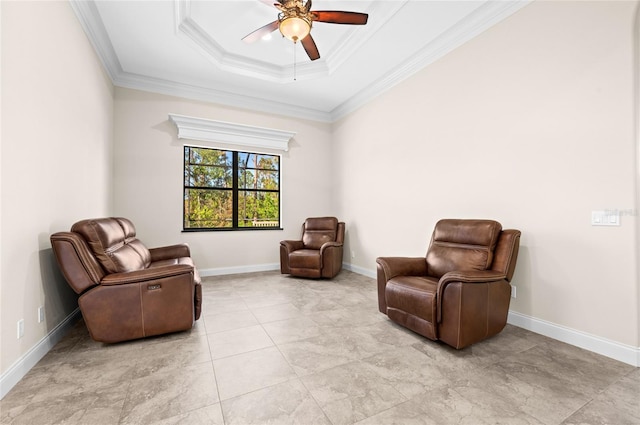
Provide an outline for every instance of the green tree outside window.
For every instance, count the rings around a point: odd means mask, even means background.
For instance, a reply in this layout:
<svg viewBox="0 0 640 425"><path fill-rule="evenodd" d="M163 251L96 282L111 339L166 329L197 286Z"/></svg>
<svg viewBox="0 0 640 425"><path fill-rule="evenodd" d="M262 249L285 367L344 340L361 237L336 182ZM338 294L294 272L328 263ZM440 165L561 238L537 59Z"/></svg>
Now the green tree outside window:
<svg viewBox="0 0 640 425"><path fill-rule="evenodd" d="M280 156L273 155L184 146L184 203L183 230L246 229L250 228L259 229L280 228Z"/></svg>

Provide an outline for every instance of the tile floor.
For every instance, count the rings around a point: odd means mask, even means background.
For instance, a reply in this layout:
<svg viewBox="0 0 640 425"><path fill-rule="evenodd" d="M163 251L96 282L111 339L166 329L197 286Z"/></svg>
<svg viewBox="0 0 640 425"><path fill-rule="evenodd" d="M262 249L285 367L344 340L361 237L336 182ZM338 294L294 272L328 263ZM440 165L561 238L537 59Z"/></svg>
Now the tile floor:
<svg viewBox="0 0 640 425"><path fill-rule="evenodd" d="M272 272L204 278L203 316L191 331L108 346L91 340L82 321L33 368L0 403L1 424L319 424L608 424L623 425L640 424L640 369L544 337L510 325L498 336L458 352L398 327L377 311L375 280L346 271L330 282L296 279Z"/></svg>

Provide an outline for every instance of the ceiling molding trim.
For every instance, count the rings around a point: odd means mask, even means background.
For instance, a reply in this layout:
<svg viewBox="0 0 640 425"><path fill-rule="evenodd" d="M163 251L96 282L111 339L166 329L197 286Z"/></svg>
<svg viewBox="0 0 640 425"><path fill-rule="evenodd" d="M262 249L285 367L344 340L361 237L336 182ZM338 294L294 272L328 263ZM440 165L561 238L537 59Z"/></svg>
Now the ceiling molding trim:
<svg viewBox="0 0 640 425"><path fill-rule="evenodd" d="M340 67L343 63L359 50L362 45L364 44L396 14L401 9L405 6L408 0L401 1L381 2L375 2L366 12L371 18L367 23L367 27L366 36L364 31L358 31L358 26L353 26L346 36L341 42L338 47L328 54L325 60L330 74Z"/></svg>
<svg viewBox="0 0 640 425"><path fill-rule="evenodd" d="M453 50L484 31L532 2L531 0L487 1L452 29L444 33L401 66L390 72L331 111L326 111L223 91L211 88L196 86L128 73L123 70L105 29L94 1L70 0L70 4L79 21L95 50L112 82L116 86L225 105L242 109L330 123L342 118ZM179 17L190 13L190 3L186 0L176 0L176 32L179 26ZM286 72L286 82L290 82L290 72ZM303 77L300 72L302 67L298 67L298 78Z"/></svg>
<svg viewBox="0 0 640 425"><path fill-rule="evenodd" d="M228 54L190 15L191 7L191 0L175 0L175 15L176 33L195 45L212 63L222 70L236 74L278 83L289 83L294 64L279 66L237 55ZM400 9L406 4L408 0L375 3L366 11L371 15L384 17L384 19L373 20L375 25L373 29L366 32L358 31L356 26L349 29L345 38L337 49L324 55L319 61L296 64L296 73L297 79L304 80L325 77L333 73Z"/></svg>
<svg viewBox="0 0 640 425"><path fill-rule="evenodd" d="M461 20L459 24L452 27L427 45L412 58L399 67L384 76L346 101L329 113L332 122L340 119L359 108L373 99L455 49L532 2L534 0L515 0L511 1L488 1Z"/></svg>
<svg viewBox="0 0 640 425"><path fill-rule="evenodd" d="M191 18L191 0L175 0L176 32L182 39L191 44L197 49L211 62L219 69L229 72L273 82L282 83L284 78L281 67L254 60L248 60L242 57L229 55L224 50L196 21Z"/></svg>
<svg viewBox="0 0 640 425"><path fill-rule="evenodd" d="M218 104L272 114L321 122L330 122L331 118L328 112L315 109L242 95L235 94L210 88L201 87L138 75L124 71L119 61L105 29L94 1L76 0L70 0L71 6L111 81L115 86ZM182 0L175 0L179 7L189 9L189 5Z"/></svg>
<svg viewBox="0 0 640 425"><path fill-rule="evenodd" d="M236 74L278 83L290 83L293 65L283 66L272 65L264 62L247 58L243 56L229 54L190 16L191 0L176 0L174 9L175 15L176 33L185 40L192 44L219 69ZM330 71L325 61L313 63L297 64L297 78L302 80L321 77L329 75Z"/></svg>
<svg viewBox="0 0 640 425"><path fill-rule="evenodd" d="M225 52L220 45L213 40L206 31L190 18L184 18L178 27L178 35L185 41L192 45L197 49L215 66L220 70L273 82L279 83L283 83L285 77L281 67L254 60L248 60L243 57L230 54Z"/></svg>
<svg viewBox="0 0 640 425"><path fill-rule="evenodd" d="M279 150L284 151L288 151L288 143L295 134L295 132L239 124L173 114L169 114L169 120L175 124L178 130L177 138L200 141L221 143L256 148L254 147Z"/></svg>
<svg viewBox="0 0 640 425"><path fill-rule="evenodd" d="M107 73L113 82L118 75L122 72L122 68L98 11L94 2L79 0L70 0L69 2L84 31L102 63Z"/></svg>
<svg viewBox="0 0 640 425"><path fill-rule="evenodd" d="M123 72L117 78L114 82L116 86L172 96L228 106L244 110L251 110L271 114L322 122L330 122L331 118L328 112L296 105L231 93L211 88L190 85Z"/></svg>
<svg viewBox="0 0 640 425"><path fill-rule="evenodd" d="M175 32L176 34L180 33L179 28L185 17L189 17L191 14L191 3L184 0L174 0L174 17L175 22L174 24Z"/></svg>

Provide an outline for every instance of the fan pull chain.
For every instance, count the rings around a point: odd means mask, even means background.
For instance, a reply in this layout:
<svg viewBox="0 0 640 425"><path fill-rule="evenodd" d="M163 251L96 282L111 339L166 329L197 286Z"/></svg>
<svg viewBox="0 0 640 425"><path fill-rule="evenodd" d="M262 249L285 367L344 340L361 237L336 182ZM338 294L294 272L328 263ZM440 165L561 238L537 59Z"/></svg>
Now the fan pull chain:
<svg viewBox="0 0 640 425"><path fill-rule="evenodd" d="M296 81L297 70L296 67L296 50L297 44L298 43L294 42L294 47L293 51L294 59L293 63L294 77L294 81Z"/></svg>

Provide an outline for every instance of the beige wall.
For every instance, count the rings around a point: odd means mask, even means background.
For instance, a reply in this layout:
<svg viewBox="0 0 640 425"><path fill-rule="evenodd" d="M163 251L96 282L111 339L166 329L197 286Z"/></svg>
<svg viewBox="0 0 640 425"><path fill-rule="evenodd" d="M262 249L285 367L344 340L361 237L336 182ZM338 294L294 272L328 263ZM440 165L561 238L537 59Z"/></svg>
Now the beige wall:
<svg viewBox="0 0 640 425"><path fill-rule="evenodd" d="M634 101L633 18L637 2L536 2L334 125L274 116L126 89L113 89L67 2L2 2L1 104L0 303L0 370L2 374L75 309L75 299L53 264L48 238L51 232L67 229L78 218L116 214L133 218L141 238L150 246L188 241L200 270L226 272L278 264L278 240L298 237L300 224L308 215L336 215L347 222L346 261L362 272L373 273L377 255L424 255L433 224L441 217L490 217L523 231L521 255L514 282L519 291L511 309L531 317L635 347L640 346L637 241L637 136L634 132ZM290 151L283 154L283 231L181 233L182 147L168 113L295 131ZM635 213L623 216L620 228L600 228L589 225L591 209L618 209ZM16 321L25 319L25 337L16 340ZM43 304L47 311L45 324L37 324L36 311Z"/></svg>
<svg viewBox="0 0 640 425"><path fill-rule="evenodd" d="M274 116L134 90L117 88L115 106L115 168L114 177L115 213L131 218L136 225L138 236L150 247L183 242L189 242L197 267L206 274L244 270L249 271L248 266L279 266L279 240L299 237L301 223L309 216L333 214L330 191L332 178L331 171L331 132L328 124ZM282 222L284 230L182 233L183 159L183 140L177 138L177 128L168 119L169 113L296 132L288 152L282 152ZM203 146L217 146L213 143L185 141Z"/></svg>
<svg viewBox="0 0 640 425"><path fill-rule="evenodd" d="M434 223L442 217L495 218L508 228L518 228L523 232L520 255L513 283L517 286L517 299L512 300L511 309L521 314L638 348L638 296L636 236L639 209L635 199L636 161L634 131L633 24L636 2L602 2L535 2L334 125L334 156L338 161L336 169L337 211L351 229L347 250L355 252L354 265L373 272L377 255L424 255ZM626 211L620 227L591 227L591 210L616 209Z"/></svg>
<svg viewBox="0 0 640 425"><path fill-rule="evenodd" d="M635 117L635 125L636 161L636 206L640 209L640 3L636 8L634 27L634 82L635 88L634 93ZM636 261L637 301L636 322L640 323L640 261ZM636 227L636 258L640 258L640 222ZM640 324L638 327L638 341L640 346ZM640 364L640 354L639 359L638 364Z"/></svg>
<svg viewBox="0 0 640 425"><path fill-rule="evenodd" d="M49 236L53 231L66 230L79 218L109 214L111 209L111 149L113 130L113 88L68 2L17 2L1 1L2 61L1 197L2 201L0 282L1 314L1 370L2 374L30 350L77 307L75 296L57 270L51 251ZM19 341L16 337L16 324L19 319L25 319L25 335ZM37 308L45 305L45 323L37 323Z"/></svg>

